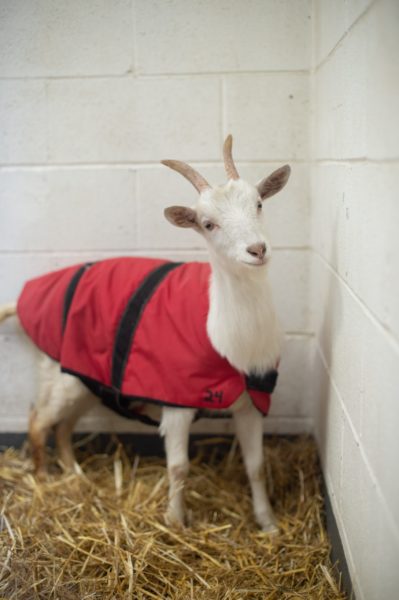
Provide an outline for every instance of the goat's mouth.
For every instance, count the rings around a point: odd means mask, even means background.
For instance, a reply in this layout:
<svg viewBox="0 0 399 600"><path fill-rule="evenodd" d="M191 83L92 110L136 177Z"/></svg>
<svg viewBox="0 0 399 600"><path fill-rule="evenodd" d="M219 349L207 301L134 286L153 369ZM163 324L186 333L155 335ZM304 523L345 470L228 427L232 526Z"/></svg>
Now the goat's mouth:
<svg viewBox="0 0 399 600"><path fill-rule="evenodd" d="M257 259L256 262L242 260L241 262L246 265L253 267L261 267L266 265L269 261L269 257L262 257L264 258Z"/></svg>

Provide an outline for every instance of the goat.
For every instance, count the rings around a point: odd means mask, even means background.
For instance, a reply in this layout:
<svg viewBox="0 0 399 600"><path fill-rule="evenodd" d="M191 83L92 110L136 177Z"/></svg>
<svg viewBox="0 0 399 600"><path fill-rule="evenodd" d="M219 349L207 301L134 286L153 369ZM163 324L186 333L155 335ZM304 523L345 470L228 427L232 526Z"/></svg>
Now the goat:
<svg viewBox="0 0 399 600"><path fill-rule="evenodd" d="M209 249L210 262L205 271L195 271L194 277L202 277L205 283L207 314L203 329L214 354L215 370L217 360L226 361L227 369L233 369L239 378L234 397L226 405L233 417L251 488L254 513L258 523L265 532L276 532L276 523L266 491L263 472L262 413L255 401L256 391L245 389L244 377L254 377L258 385L266 375L275 370L281 354L282 334L274 309L267 274L267 267L271 254L271 246L266 236L262 214L262 202L282 189L288 180L291 168L286 164L264 179L255 187L240 178L232 157L232 136L227 136L223 150L225 167L228 179L227 184L213 187L192 167L180 161L166 160L162 163L181 174L191 182L199 193L196 205L191 208L184 206L172 206L164 210L165 217L175 226L193 229L203 236ZM98 395L106 397L105 388L93 383L89 377L75 377L72 370L61 373L60 365L46 348L46 341L39 349L39 392L37 404L31 411L29 433L35 469L39 474L43 472L45 443L51 428L55 427L56 442L62 465L67 469L76 467L71 441L71 434L79 417L98 403ZM196 405L187 407L163 405L161 409L160 432L165 439L165 444L169 482L169 498L166 518L168 523L184 524L183 485L189 469L188 444L190 426L198 412ZM23 292L18 305L11 303L0 308L0 320L17 313L23 327L28 330L24 320L24 299L27 293ZM193 315L204 307L199 298L190 298L190 309ZM263 392L267 389L255 385L254 389ZM93 332L85 331L84 335L89 338ZM149 405L148 415L156 407ZM61 275L69 274L69 270L62 270ZM120 397L116 398L120 412ZM73 287L82 285L76 281ZM161 269L166 266L161 260ZM46 282L47 298L49 286ZM141 259L120 259L130 261Z"/></svg>

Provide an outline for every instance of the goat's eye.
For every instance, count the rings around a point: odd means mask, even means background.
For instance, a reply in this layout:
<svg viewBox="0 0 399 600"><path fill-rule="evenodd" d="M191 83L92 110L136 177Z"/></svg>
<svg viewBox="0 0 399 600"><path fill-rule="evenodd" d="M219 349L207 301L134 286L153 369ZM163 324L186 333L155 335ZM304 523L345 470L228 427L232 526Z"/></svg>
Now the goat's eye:
<svg viewBox="0 0 399 600"><path fill-rule="evenodd" d="M262 209L262 203L263 202L259 201L257 203L257 209L260 210Z"/></svg>
<svg viewBox="0 0 399 600"><path fill-rule="evenodd" d="M215 228L215 224L214 224L211 222L208 221L204 223L204 227L209 231L211 231Z"/></svg>

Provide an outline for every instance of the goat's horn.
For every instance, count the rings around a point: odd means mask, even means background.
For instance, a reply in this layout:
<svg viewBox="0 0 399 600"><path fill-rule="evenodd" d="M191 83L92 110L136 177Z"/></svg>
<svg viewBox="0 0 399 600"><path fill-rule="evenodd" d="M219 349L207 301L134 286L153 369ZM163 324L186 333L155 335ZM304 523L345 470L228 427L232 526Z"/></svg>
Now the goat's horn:
<svg viewBox="0 0 399 600"><path fill-rule="evenodd" d="M232 156L232 135L228 135L224 143L223 149L223 153L225 168L228 179L232 179L236 180L239 179L239 175L235 166Z"/></svg>
<svg viewBox="0 0 399 600"><path fill-rule="evenodd" d="M211 187L207 181L194 169L189 165L183 162L175 160L161 160L162 164L178 172L186 178L196 188L199 193Z"/></svg>

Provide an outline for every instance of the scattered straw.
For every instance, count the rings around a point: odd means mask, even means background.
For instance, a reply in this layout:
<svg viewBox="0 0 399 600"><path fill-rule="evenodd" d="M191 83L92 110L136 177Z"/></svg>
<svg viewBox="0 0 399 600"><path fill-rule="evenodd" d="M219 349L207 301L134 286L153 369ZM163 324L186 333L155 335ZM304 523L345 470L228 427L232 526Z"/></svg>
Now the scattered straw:
<svg viewBox="0 0 399 600"><path fill-rule="evenodd" d="M95 455L79 450L79 459L84 475L61 474L52 456L49 476L41 483L31 475L31 464L24 451L6 450L0 457L0 598L11 600L51 599L68 600L170 599L181 600L232 600L251 599L274 600L344 599L329 559L329 547L323 523L323 506L317 457L313 442L306 437L293 440L277 439L267 441L267 455L270 467L265 471L281 533L273 538L260 532L253 520L248 486L239 453L228 441L219 439L214 443L225 448L224 459L218 460L209 442L199 444L185 491L189 528L183 529L166 527L163 517L167 495L167 479L164 459L128 457L121 445L112 455Z"/></svg>

